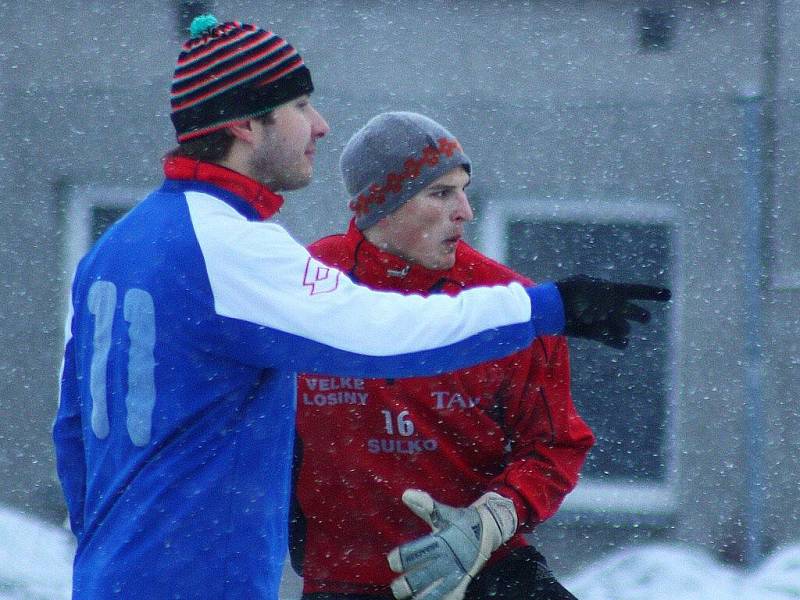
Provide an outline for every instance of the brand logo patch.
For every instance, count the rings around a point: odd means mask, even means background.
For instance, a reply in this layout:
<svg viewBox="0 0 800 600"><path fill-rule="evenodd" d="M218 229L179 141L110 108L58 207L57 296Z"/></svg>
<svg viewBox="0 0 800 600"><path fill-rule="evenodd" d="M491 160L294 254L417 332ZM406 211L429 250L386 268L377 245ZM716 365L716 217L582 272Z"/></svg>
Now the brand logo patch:
<svg viewBox="0 0 800 600"><path fill-rule="evenodd" d="M310 295L334 292L338 287L340 272L325 265L312 257L309 257L304 274L303 285L310 288Z"/></svg>

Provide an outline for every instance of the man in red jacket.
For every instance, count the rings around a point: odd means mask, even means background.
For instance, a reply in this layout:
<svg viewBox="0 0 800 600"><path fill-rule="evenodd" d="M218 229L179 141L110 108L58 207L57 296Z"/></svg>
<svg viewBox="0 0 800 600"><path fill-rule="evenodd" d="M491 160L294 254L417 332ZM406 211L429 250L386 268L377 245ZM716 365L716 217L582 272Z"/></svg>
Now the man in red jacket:
<svg viewBox="0 0 800 600"><path fill-rule="evenodd" d="M555 513L574 485L595 437L576 411L571 398L567 343L563 337L544 337L519 353L461 371L432 377L399 380L347 378L306 374L298 378L295 512L291 527L293 566L304 578L303 599L316 600L399 598L568 600L575 598L552 576L543 557L522 536ZM370 288L409 294L457 294L473 287L531 281L476 251L463 241L464 225L474 217L465 190L470 180L471 163L453 135L435 121L414 113L385 113L374 118L347 143L340 162L354 217L347 233L325 237L309 247L312 254Z"/></svg>

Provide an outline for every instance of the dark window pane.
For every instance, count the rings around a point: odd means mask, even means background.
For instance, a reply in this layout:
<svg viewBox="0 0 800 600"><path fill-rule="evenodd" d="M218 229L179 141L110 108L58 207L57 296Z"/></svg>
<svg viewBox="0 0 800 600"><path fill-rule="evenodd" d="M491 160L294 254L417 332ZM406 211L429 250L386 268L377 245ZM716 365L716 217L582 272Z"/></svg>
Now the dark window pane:
<svg viewBox="0 0 800 600"><path fill-rule="evenodd" d="M109 227L127 213L130 208L103 207L95 206L92 208L91 231L91 240L93 244L105 231Z"/></svg>
<svg viewBox="0 0 800 600"><path fill-rule="evenodd" d="M584 468L584 475L611 481L662 481L666 478L668 382L668 336L667 305L650 303L648 307L655 316L648 325L636 325L628 352L619 352L592 342L574 339L570 341L574 399L581 414L594 430L599 439ZM513 268L539 281L558 279L578 272L619 281L628 280L670 286L672 257L670 226L661 224L616 223L606 224L527 220L511 222L507 227L507 262Z"/></svg>

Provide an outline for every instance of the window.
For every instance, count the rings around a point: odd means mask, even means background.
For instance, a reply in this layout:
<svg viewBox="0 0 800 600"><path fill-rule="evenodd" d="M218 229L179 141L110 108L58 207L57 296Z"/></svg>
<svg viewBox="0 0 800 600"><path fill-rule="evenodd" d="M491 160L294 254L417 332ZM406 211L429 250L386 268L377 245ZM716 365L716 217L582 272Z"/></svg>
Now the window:
<svg viewBox="0 0 800 600"><path fill-rule="evenodd" d="M671 511L675 468L674 429L674 396L676 392L675 301L671 304L647 303L654 317L648 325L635 325L630 348L624 353L585 340L570 340L573 395L579 411L597 435L597 443L584 466L582 483L568 498L563 507L592 510L600 508L662 513ZM677 292L678 276L677 270L678 230L671 212L663 207L628 202L620 205L597 203L545 203L527 202L505 203L491 211L480 230L483 251L536 280L552 280L579 273L621 281L627 280L668 286Z"/></svg>
<svg viewBox="0 0 800 600"><path fill-rule="evenodd" d="M65 270L67 277L67 285L70 285L75 269L79 261L92 245L108 227L120 218L152 190L124 187L108 187L86 186L70 188L67 196Z"/></svg>

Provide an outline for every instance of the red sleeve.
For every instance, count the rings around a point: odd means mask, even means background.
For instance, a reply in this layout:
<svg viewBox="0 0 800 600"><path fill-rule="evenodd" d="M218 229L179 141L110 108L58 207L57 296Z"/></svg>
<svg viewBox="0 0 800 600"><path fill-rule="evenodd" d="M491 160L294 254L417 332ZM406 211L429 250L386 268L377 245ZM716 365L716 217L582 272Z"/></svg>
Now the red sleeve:
<svg viewBox="0 0 800 600"><path fill-rule="evenodd" d="M569 359L566 340L562 337L538 338L528 351L516 355L511 382L508 386L504 424L511 444L506 469L491 482L493 490L513 500L517 511L521 531L527 531L554 515L565 497L577 484L580 470L595 439L591 430L578 414L571 398Z"/></svg>

